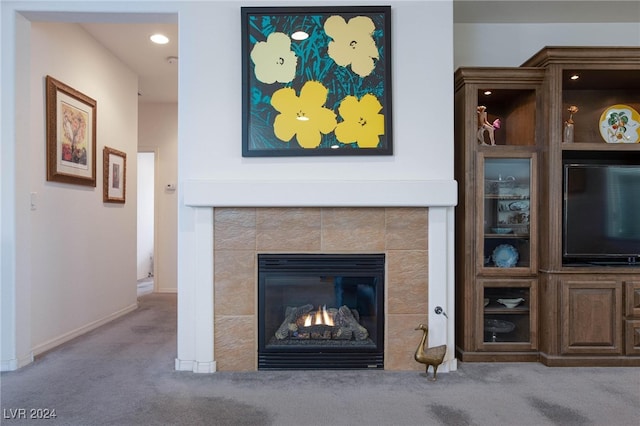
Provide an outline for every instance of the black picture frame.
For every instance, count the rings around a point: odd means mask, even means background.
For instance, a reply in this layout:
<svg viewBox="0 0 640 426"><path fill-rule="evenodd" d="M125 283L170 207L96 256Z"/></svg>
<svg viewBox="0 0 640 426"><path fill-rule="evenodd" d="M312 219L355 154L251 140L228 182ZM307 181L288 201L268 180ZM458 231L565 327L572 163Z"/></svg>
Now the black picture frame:
<svg viewBox="0 0 640 426"><path fill-rule="evenodd" d="M377 155L393 155L391 64L391 6L327 7L241 7L242 46L242 157ZM307 39L298 40L293 36L297 32L307 33Z"/></svg>

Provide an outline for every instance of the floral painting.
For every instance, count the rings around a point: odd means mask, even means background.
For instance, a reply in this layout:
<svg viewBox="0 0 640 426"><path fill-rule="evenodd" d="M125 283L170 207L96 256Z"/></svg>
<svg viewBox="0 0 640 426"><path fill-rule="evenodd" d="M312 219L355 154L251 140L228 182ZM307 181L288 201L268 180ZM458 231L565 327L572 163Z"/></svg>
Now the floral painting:
<svg viewBox="0 0 640 426"><path fill-rule="evenodd" d="M88 113L64 102L60 105L62 112L62 125L60 130L60 136L62 147L61 160L82 167L87 167L87 131Z"/></svg>
<svg viewBox="0 0 640 426"><path fill-rule="evenodd" d="M242 8L243 132L243 156L366 155L392 155L391 108L390 24L390 6L370 7Z"/></svg>
<svg viewBox="0 0 640 426"><path fill-rule="evenodd" d="M51 181L96 187L96 135L97 101L51 76L46 76L47 154L47 181Z"/></svg>

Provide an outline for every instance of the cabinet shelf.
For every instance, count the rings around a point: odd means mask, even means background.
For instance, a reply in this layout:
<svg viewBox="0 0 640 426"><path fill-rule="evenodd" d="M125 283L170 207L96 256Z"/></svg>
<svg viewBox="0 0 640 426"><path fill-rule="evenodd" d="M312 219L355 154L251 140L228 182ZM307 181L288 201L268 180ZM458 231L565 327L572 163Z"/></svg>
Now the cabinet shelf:
<svg viewBox="0 0 640 426"><path fill-rule="evenodd" d="M485 315L516 315L529 314L530 310L528 306L517 307L513 308L499 307L493 307L489 304L484 310Z"/></svg>
<svg viewBox="0 0 640 426"><path fill-rule="evenodd" d="M529 196L511 195L501 195L491 194L487 194L483 197L486 199L497 200L502 200L507 201L511 200L515 201L520 200L529 200L530 198Z"/></svg>
<svg viewBox="0 0 640 426"><path fill-rule="evenodd" d="M640 143L616 144L611 144L603 142L599 143L589 142L575 142L571 143L562 143L561 146L562 150L567 151L640 151Z"/></svg>

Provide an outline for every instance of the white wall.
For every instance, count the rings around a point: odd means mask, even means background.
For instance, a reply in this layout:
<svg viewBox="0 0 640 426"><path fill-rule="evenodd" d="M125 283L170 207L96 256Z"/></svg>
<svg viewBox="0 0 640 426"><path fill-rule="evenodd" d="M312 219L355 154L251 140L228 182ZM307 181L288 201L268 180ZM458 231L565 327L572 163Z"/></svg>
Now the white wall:
<svg viewBox="0 0 640 426"><path fill-rule="evenodd" d="M15 194L15 229L16 235L15 290L16 296L14 326L19 340L8 364L19 366L35 355L136 307L135 272L135 248L137 112L137 77L75 24L30 24L22 19L18 24L24 37L16 41L17 49L26 55L20 60L19 87L21 98L17 104ZM91 97L97 101L96 172L97 184L95 188L46 181L45 118L45 75L50 75ZM127 200L125 204L104 204L102 200L102 150L105 145L127 153ZM36 193L36 209L30 209L29 201L30 193Z"/></svg>
<svg viewBox="0 0 640 426"><path fill-rule="evenodd" d="M155 220L156 239L155 244L154 262L155 272L154 283L156 292L177 292L177 242L178 234L177 225L178 221L177 216L178 207L177 191L167 190L165 185L172 183L178 185L178 105L173 103L140 103L139 108L139 129L138 133L139 143L138 149L142 151L153 151L156 155Z"/></svg>
<svg viewBox="0 0 640 426"><path fill-rule="evenodd" d="M532 23L528 24L482 23L454 24L454 62L455 68L463 66L519 66L545 46L640 46L640 14L636 23L598 23L596 16L593 23Z"/></svg>
<svg viewBox="0 0 640 426"><path fill-rule="evenodd" d="M282 179L286 180L317 179L337 180L354 179L374 180L453 179L452 90L452 4L448 1L354 1L349 4L390 4L392 9L393 136L394 140L394 155L385 157L317 158L242 158L241 153L241 81L240 6L248 3L239 1L223 2L188 2L181 7L180 18L180 159L180 180L199 179L251 179L259 180ZM202 49L202 40L225 40ZM300 2L277 2L278 5L300 5Z"/></svg>

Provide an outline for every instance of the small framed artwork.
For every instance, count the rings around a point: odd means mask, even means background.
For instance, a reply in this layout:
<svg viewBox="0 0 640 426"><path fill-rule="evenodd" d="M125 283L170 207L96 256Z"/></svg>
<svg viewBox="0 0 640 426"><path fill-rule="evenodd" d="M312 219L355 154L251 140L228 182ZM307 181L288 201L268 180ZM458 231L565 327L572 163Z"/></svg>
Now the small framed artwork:
<svg viewBox="0 0 640 426"><path fill-rule="evenodd" d="M103 201L110 203L125 203L126 189L126 153L108 147L104 147L103 152Z"/></svg>
<svg viewBox="0 0 640 426"><path fill-rule="evenodd" d="M242 153L244 157L287 156L392 155L391 38L391 6L317 6L313 7L241 7L242 47Z"/></svg>
<svg viewBox="0 0 640 426"><path fill-rule="evenodd" d="M97 104L95 100L50 76L46 76L46 111L47 133L47 181L52 181L96 187L96 128Z"/></svg>

